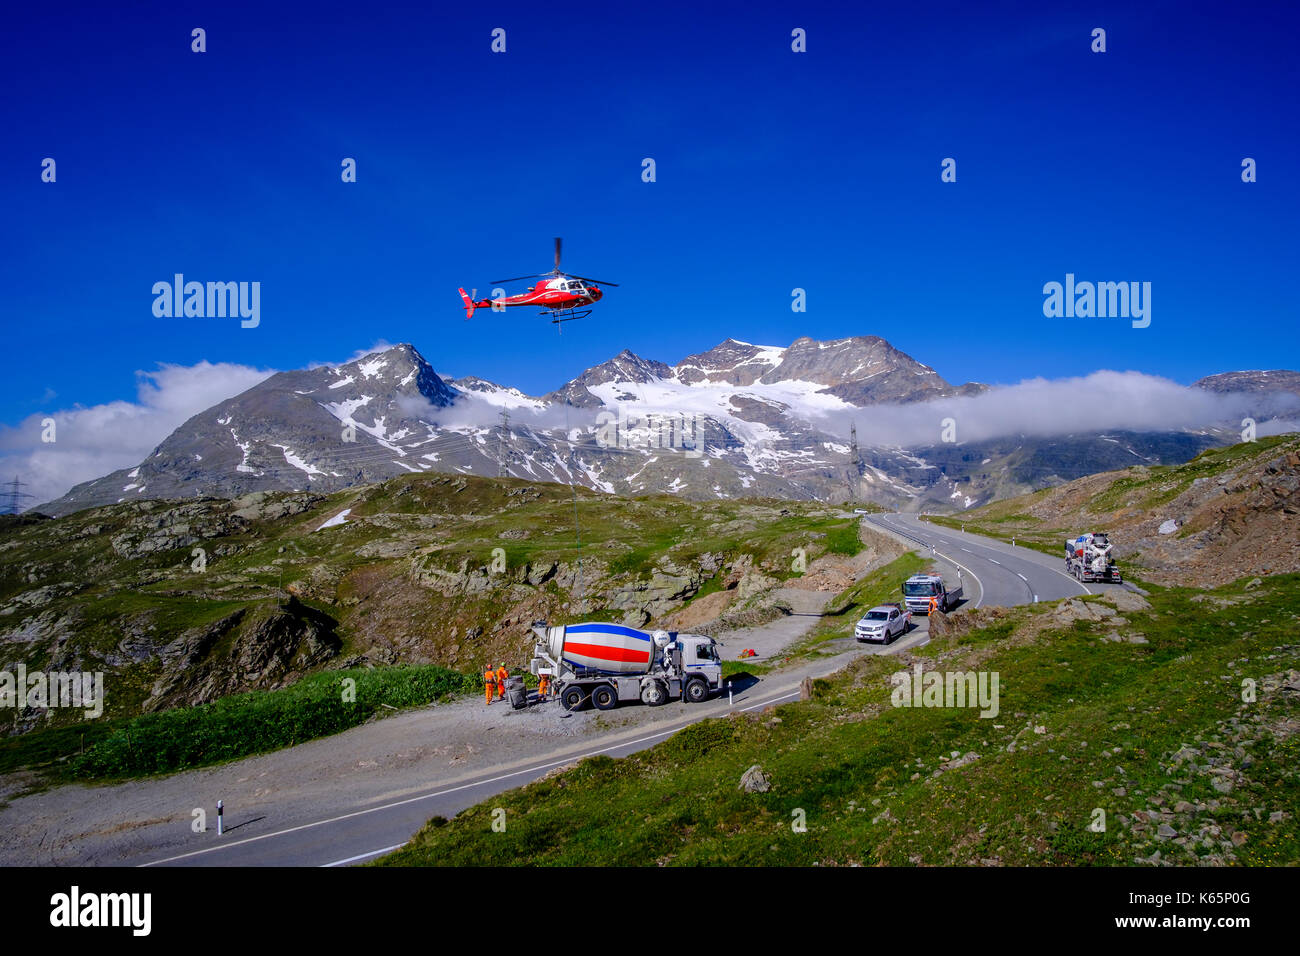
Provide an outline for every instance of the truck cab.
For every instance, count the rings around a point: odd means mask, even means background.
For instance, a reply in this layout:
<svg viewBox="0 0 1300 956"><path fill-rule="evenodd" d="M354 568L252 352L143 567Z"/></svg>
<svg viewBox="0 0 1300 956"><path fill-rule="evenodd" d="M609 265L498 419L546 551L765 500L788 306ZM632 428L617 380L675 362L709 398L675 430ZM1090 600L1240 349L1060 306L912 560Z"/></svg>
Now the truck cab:
<svg viewBox="0 0 1300 956"><path fill-rule="evenodd" d="M667 679L669 700L680 696L691 702L700 702L722 687L722 665L716 642L713 638L694 634L676 634L675 639L665 649L660 669ZM705 686L702 690L696 682L702 680ZM646 679L659 679L652 673Z"/></svg>
<svg viewBox="0 0 1300 956"><path fill-rule="evenodd" d="M937 607L945 613L962 599L962 587L960 583L955 589L950 589L940 575L920 573L908 578L902 586L905 604L909 611L928 613L932 597L937 599Z"/></svg>

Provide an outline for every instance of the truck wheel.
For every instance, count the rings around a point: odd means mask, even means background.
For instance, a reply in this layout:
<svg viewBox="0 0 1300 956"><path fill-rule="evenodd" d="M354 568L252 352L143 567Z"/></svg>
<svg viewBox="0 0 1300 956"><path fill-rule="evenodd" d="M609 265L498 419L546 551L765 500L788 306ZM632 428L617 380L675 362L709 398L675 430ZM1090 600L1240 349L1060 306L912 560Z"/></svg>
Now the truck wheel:
<svg viewBox="0 0 1300 956"><path fill-rule="evenodd" d="M699 703L704 701L708 698L709 692L707 683L699 677L688 680L683 693L684 699L691 703Z"/></svg>
<svg viewBox="0 0 1300 956"><path fill-rule="evenodd" d="M657 681L649 681L641 688L641 701L648 706L658 706L667 702L667 693L665 688Z"/></svg>
<svg viewBox="0 0 1300 956"><path fill-rule="evenodd" d="M567 711L576 711L582 709L586 702L587 696L581 687L570 687L565 689L561 696L561 700L562 704Z"/></svg>
<svg viewBox="0 0 1300 956"><path fill-rule="evenodd" d="M609 685L598 685L592 690L591 697L593 702L598 709L603 710L612 710L618 705L618 696L613 687Z"/></svg>

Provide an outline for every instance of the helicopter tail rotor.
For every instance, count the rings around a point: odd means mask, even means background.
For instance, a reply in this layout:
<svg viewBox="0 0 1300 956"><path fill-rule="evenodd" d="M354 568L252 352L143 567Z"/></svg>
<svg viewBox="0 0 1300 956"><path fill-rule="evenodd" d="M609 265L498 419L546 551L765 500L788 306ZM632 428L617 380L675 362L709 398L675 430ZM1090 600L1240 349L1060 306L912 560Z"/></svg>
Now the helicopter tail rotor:
<svg viewBox="0 0 1300 956"><path fill-rule="evenodd" d="M466 294L464 288L457 289L463 301L466 312L466 320L468 321L472 316L476 308L473 300Z"/></svg>

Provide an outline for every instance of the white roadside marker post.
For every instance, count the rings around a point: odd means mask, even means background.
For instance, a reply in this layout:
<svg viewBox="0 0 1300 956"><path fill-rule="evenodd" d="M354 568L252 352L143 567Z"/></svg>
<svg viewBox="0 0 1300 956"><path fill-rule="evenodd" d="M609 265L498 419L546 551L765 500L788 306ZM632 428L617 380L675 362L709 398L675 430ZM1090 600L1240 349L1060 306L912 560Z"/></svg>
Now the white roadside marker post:
<svg viewBox="0 0 1300 956"><path fill-rule="evenodd" d="M218 800L217 807L217 832L220 837L223 833L223 801Z"/></svg>
<svg viewBox="0 0 1300 956"><path fill-rule="evenodd" d="M729 680L727 683L728 694L729 706L733 705L733 697L732 684Z"/></svg>

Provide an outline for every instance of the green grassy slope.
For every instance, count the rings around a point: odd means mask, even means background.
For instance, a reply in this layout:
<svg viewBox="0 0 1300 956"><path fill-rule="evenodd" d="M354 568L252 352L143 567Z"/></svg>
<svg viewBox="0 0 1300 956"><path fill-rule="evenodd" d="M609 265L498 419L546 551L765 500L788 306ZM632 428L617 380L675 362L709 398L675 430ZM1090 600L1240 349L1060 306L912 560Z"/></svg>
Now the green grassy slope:
<svg viewBox="0 0 1300 956"><path fill-rule="evenodd" d="M1087 523L1090 516L1138 516L1155 511L1188 490L1197 479L1214 480L1235 467L1255 461L1261 462L1300 445L1300 437L1292 434L1260 438L1256 441L1208 449L1182 465L1139 467L1089 476L1059 488L1050 488L984 505L956 515L930 516L934 523L1006 541L1016 539L1016 543L1059 557L1065 537L1087 531L1074 516L1075 507L1066 508L1072 515L1064 521L1040 519L1030 512L1050 501L1061 499L1071 486L1088 486L1090 492L1083 497L1080 519Z"/></svg>

